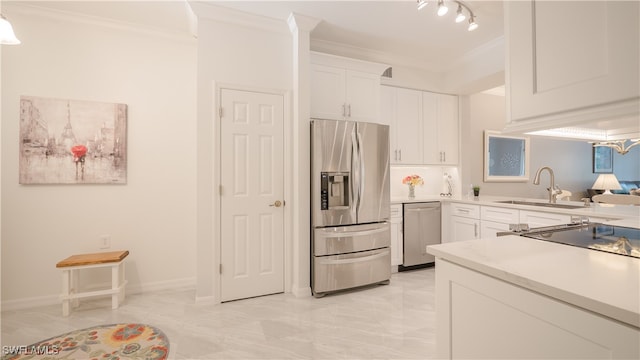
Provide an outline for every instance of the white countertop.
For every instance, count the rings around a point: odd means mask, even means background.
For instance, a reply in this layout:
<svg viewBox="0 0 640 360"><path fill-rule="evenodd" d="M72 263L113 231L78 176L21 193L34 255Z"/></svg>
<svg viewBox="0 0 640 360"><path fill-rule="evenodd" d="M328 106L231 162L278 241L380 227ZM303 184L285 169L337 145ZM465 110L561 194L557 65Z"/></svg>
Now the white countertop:
<svg viewBox="0 0 640 360"><path fill-rule="evenodd" d="M428 252L442 259L577 306L640 328L640 259L533 239L511 235L497 238L464 241L428 246Z"/></svg>
<svg viewBox="0 0 640 360"><path fill-rule="evenodd" d="M636 226L640 227L640 206L624 205L607 205L591 203L589 207L584 207L582 202L558 200L557 204L564 204L580 206L579 208L571 209L525 205L499 203L498 201L514 200L525 201L531 201L545 203L549 201L545 199L540 199L520 198L500 196L481 196L476 198L463 196L447 197L431 196L411 198L405 197L391 197L391 204L396 204L422 202L431 202L436 201L465 203L486 206L494 206L524 210L539 211L551 213L558 213L576 215L580 215L613 219L625 219L631 224L626 226Z"/></svg>

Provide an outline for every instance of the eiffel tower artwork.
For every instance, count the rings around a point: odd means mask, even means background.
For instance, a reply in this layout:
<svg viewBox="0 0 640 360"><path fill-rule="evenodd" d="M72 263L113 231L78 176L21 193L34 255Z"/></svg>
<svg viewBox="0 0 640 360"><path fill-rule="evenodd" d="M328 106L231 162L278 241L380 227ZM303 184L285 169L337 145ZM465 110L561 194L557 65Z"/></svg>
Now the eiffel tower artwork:
<svg viewBox="0 0 640 360"><path fill-rule="evenodd" d="M21 184L126 184L127 156L126 130L127 122L127 105L123 104L56 99L22 96L20 114L20 167L19 176Z"/></svg>

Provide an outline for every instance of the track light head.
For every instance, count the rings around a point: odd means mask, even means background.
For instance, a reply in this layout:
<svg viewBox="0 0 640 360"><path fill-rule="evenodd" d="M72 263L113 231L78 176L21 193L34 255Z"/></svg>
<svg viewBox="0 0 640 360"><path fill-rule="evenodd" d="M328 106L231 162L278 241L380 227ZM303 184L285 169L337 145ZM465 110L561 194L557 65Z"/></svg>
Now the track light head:
<svg viewBox="0 0 640 360"><path fill-rule="evenodd" d="M475 18L472 14L469 19L469 22L468 31L473 31L477 29L478 28L478 24L475 22Z"/></svg>
<svg viewBox="0 0 640 360"><path fill-rule="evenodd" d="M466 17L463 12L462 5L460 4L458 4L457 14L455 20L456 24L457 23L463 22L466 18Z"/></svg>
<svg viewBox="0 0 640 360"><path fill-rule="evenodd" d="M420 10L425 7L428 3L426 0L417 0L417 9Z"/></svg>
<svg viewBox="0 0 640 360"><path fill-rule="evenodd" d="M448 7L445 5L443 0L439 0L438 3L438 8L437 12L438 16L444 16L448 11Z"/></svg>

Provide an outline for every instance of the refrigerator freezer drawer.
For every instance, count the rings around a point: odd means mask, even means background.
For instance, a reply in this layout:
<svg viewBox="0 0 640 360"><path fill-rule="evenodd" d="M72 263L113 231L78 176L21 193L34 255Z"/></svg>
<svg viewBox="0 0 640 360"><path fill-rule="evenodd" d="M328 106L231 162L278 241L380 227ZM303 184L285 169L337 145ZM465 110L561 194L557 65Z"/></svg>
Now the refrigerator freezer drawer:
<svg viewBox="0 0 640 360"><path fill-rule="evenodd" d="M390 279L391 275L391 269L390 252L388 248L348 254L331 256L313 257L313 293L316 294L346 289L385 281Z"/></svg>
<svg viewBox="0 0 640 360"><path fill-rule="evenodd" d="M362 251L382 248L390 246L390 226L388 222L338 227L319 228L314 229L313 240L313 255L317 256L332 255Z"/></svg>

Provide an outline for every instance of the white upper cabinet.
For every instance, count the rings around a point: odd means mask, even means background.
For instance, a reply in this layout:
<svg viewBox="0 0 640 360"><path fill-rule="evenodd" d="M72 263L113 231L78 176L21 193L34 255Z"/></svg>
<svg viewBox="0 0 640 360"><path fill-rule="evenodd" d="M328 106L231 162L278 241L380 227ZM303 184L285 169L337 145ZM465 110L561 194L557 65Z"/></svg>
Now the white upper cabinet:
<svg viewBox="0 0 640 360"><path fill-rule="evenodd" d="M392 164L421 164L423 161L422 153L423 154L421 130L422 128L422 93L419 91L386 86L381 86L381 118L382 122L390 125L390 155Z"/></svg>
<svg viewBox="0 0 640 360"><path fill-rule="evenodd" d="M310 82L311 92L311 117L322 119L347 120L371 122L380 122L380 77L387 65L372 63L318 53L312 53L312 58Z"/></svg>
<svg viewBox="0 0 640 360"><path fill-rule="evenodd" d="M423 115L424 163L429 164L457 164L459 153L459 128L458 105L458 97L453 95L440 94L423 92Z"/></svg>
<svg viewBox="0 0 640 360"><path fill-rule="evenodd" d="M515 130L535 130L609 121L628 121L637 125L640 105L639 75L639 3L635 1L504 1L505 35L507 47L506 72L508 115L508 128Z"/></svg>
<svg viewBox="0 0 640 360"><path fill-rule="evenodd" d="M458 97L454 95L439 94L415 90L386 86L381 86L381 120L390 126L391 137L390 142L391 164L409 164L413 165L436 164L458 164L459 132Z"/></svg>
<svg viewBox="0 0 640 360"><path fill-rule="evenodd" d="M333 119L337 120L345 118L346 108L346 70L328 66L316 65L312 65L310 81L311 85L311 117L322 119Z"/></svg>

